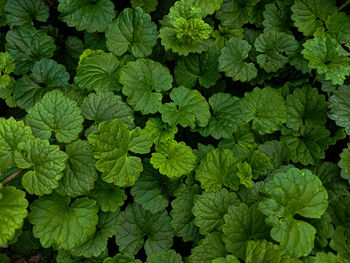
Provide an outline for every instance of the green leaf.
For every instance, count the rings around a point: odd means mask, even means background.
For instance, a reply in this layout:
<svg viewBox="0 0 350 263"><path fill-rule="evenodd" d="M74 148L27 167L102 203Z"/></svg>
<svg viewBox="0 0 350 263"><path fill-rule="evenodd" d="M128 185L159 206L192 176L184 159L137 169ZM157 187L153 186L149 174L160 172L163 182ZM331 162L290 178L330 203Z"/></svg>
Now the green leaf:
<svg viewBox="0 0 350 263"><path fill-rule="evenodd" d="M95 200L100 207L103 212L116 212L124 203L127 198L127 197L124 190L114 185L105 183L101 181L97 181L94 188L93 189L90 193L90 197Z"/></svg>
<svg viewBox="0 0 350 263"><path fill-rule="evenodd" d="M0 118L0 174L5 172L13 166L15 153L18 151L18 146L21 142L25 142L30 140L34 138L31 131L30 127L24 125L24 121L17 121L12 117L8 118L10 119Z"/></svg>
<svg viewBox="0 0 350 263"><path fill-rule="evenodd" d="M107 122L103 122L98 126L98 130L92 133L88 137L88 141L94 146L93 155L97 160L96 167L102 174L102 178L105 182L114 184L121 187L133 185L143 169L141 161L139 157L129 155L128 152L132 151L135 153L144 153L149 152L152 142L152 138L145 136L141 137L137 136L140 131L132 132L131 133L126 124L117 119ZM144 140L141 145L137 142L138 138Z"/></svg>
<svg viewBox="0 0 350 263"><path fill-rule="evenodd" d="M228 212L228 207L232 205L239 205L240 203L235 193L230 193L225 189L223 189L218 192L212 193L207 193L205 192L200 195L194 196L194 205L192 209L192 212L195 217L194 223L198 226L202 235L205 235L211 232L216 230L220 230L224 222L223 218Z"/></svg>
<svg viewBox="0 0 350 263"><path fill-rule="evenodd" d="M85 46L82 40L74 36L68 36L66 40L65 41L65 45L57 48L59 49L56 52L56 58L58 62L66 66L68 71L69 70L76 70L77 64L78 66L79 57L83 52L85 50Z"/></svg>
<svg viewBox="0 0 350 263"><path fill-rule="evenodd" d="M225 26L233 28L239 28L243 26L244 24L248 23L250 15L253 11L253 9L257 4L260 0L224 0L220 10L216 13L216 18L220 20L221 20L222 25Z"/></svg>
<svg viewBox="0 0 350 263"><path fill-rule="evenodd" d="M300 129L307 122L311 122L317 125L322 125L326 123L328 106L325 100L325 96L319 94L317 89L309 86L305 86L302 88L298 88L294 90L293 94L288 94L286 99L287 113L287 119L286 126L296 131Z"/></svg>
<svg viewBox="0 0 350 263"><path fill-rule="evenodd" d="M201 94L198 90L193 90L180 86L180 87L172 89L170 96L173 102L163 104L159 110L162 115L162 120L168 123L172 126L179 124L183 127L195 128L196 125L203 127L207 126L210 116L209 106L205 98Z"/></svg>
<svg viewBox="0 0 350 263"><path fill-rule="evenodd" d="M1 262L6 263L10 263L10 258L5 254L0 254L0 258Z"/></svg>
<svg viewBox="0 0 350 263"><path fill-rule="evenodd" d="M45 93L52 90L56 88L63 88L68 85L68 81L70 77L64 66L59 64L55 61L50 59L43 58L35 63L31 71L33 72L29 75L25 75L16 81L13 89L14 97L19 107L24 109L28 111L31 107L43 97Z"/></svg>
<svg viewBox="0 0 350 263"><path fill-rule="evenodd" d="M34 225L33 230L34 235L36 238L40 238L41 245L45 248L52 246L56 249L62 249L69 250L84 243L95 231L95 227L98 222L98 207L94 201L86 197L76 199L72 204L70 197L63 197L54 194L40 198L31 203L30 207L31 211L29 218L30 223Z"/></svg>
<svg viewBox="0 0 350 263"><path fill-rule="evenodd" d="M133 8L140 7L142 8L145 13L150 13L156 10L158 3L158 1L156 0L130 0L130 2Z"/></svg>
<svg viewBox="0 0 350 263"><path fill-rule="evenodd" d="M270 31L281 32L290 33L291 20L290 17L291 13L288 7L284 1L278 0L278 1L270 3L265 5L265 9L263 13L264 19L263 24L265 33L266 31Z"/></svg>
<svg viewBox="0 0 350 263"><path fill-rule="evenodd" d="M52 190L58 188L60 180L66 167L66 162L68 155L64 152L60 151L59 146L55 145L50 145L48 140L34 139L21 142L18 146L18 152L15 153L15 161L18 168L27 169L31 169L25 173L22 178L22 184L26 191L31 194L42 195L52 193Z"/></svg>
<svg viewBox="0 0 350 263"><path fill-rule="evenodd" d="M191 256L187 258L189 263L212 263L212 260L227 254L224 243L222 240L221 233L217 232L207 234L204 238L199 241L198 245L191 250Z"/></svg>
<svg viewBox="0 0 350 263"><path fill-rule="evenodd" d="M270 234L272 238L280 243L281 247L291 254L295 257L306 256L311 252L316 232L315 228L308 223L292 218L297 214L303 217L310 218L320 218L325 211L328 205L328 195L319 178L308 170L300 170L296 168L289 168L286 173L282 172L275 174L272 180L265 182L265 191L270 198L263 200L259 205L259 210L269 217L267 220L273 227Z"/></svg>
<svg viewBox="0 0 350 263"><path fill-rule="evenodd" d="M341 44L345 44L350 47L350 16L343 12L335 12L329 16L326 22L327 32L329 34L333 37Z"/></svg>
<svg viewBox="0 0 350 263"><path fill-rule="evenodd" d="M246 62L251 49L251 45L247 41L237 38L233 37L227 42L226 47L222 48L221 55L219 58L219 71L224 72L227 77L231 77L233 81L247 82L253 79L257 76L257 70L254 64L249 62Z"/></svg>
<svg viewBox="0 0 350 263"><path fill-rule="evenodd" d="M90 33L98 31L99 32L104 32L109 24L115 17L114 6L113 2L109 0L77 0L73 1L67 0L59 0L58 11L61 13L59 18L69 26L74 27L79 31L85 30Z"/></svg>
<svg viewBox="0 0 350 263"><path fill-rule="evenodd" d="M192 149L183 142L176 142L175 140L171 140L161 144L157 144L155 148L156 152L152 153L150 161L154 168L159 169L159 172L171 178L177 178L190 173L195 167L196 163L195 157L192 152Z"/></svg>
<svg viewBox="0 0 350 263"><path fill-rule="evenodd" d="M251 168L252 175L253 179L259 179L257 178L261 175L266 175L268 170L274 169L273 168L270 158L262 152L257 150L256 150L252 152L251 153L247 161Z"/></svg>
<svg viewBox="0 0 350 263"><path fill-rule="evenodd" d="M83 120L80 109L75 102L68 99L60 91L56 90L45 94L43 98L31 108L28 110L28 114L25 118L25 123L30 126L35 136L44 139L49 139L54 131L56 139L60 142L68 143L78 138L79 134L83 128L82 124ZM69 111L69 115L65 114Z"/></svg>
<svg viewBox="0 0 350 263"><path fill-rule="evenodd" d="M350 255L350 248L349 244L350 238L350 232L349 228L341 227L343 226L338 226L336 229L335 233L333 234L332 239L330 242L330 247L339 253L336 254L341 258L348 259L349 259ZM342 261L347 263L349 261Z"/></svg>
<svg viewBox="0 0 350 263"><path fill-rule="evenodd" d="M157 214L153 214L147 211L143 210L141 206L137 204L129 204L125 211L121 212L118 217L116 226L117 228L116 243L119 247L119 249L122 253L135 254L144 246L146 256L160 251L168 250L173 244L173 230L170 224L171 220L166 211ZM144 240L144 236L147 236L147 240Z"/></svg>
<svg viewBox="0 0 350 263"><path fill-rule="evenodd" d="M262 54L257 55L256 59L259 65L263 69L268 72L276 72L280 69L284 67L289 61L290 57L296 55L299 45L297 41L293 35L289 35L283 32L267 31L269 32L265 32L256 38L254 45L257 51Z"/></svg>
<svg viewBox="0 0 350 263"><path fill-rule="evenodd" d="M95 166L95 160L90 152L91 146L87 141L77 140L70 144L66 145L65 151L68 155L67 166L63 173L63 176L60 181L59 187L57 190L58 193L62 195L68 195L73 197L84 194L90 190L94 187L94 183L97 179L97 172Z"/></svg>
<svg viewBox="0 0 350 263"><path fill-rule="evenodd" d="M307 261L304 262L311 263L341 263L342 261L339 257L330 252L327 253L327 254L324 252L319 252L315 255L317 256L307 258Z"/></svg>
<svg viewBox="0 0 350 263"><path fill-rule="evenodd" d="M5 43L6 50L13 58L15 62L16 66L15 70L15 74L25 74L33 67L34 63L42 58L51 58L56 48L53 38L47 35L44 31L35 29L33 25L27 24L20 27L15 27L10 30L6 35L6 45Z"/></svg>
<svg viewBox="0 0 350 263"><path fill-rule="evenodd" d="M186 56L190 53L201 53L207 50L210 44L209 38L212 32L212 27L203 20L202 19L202 10L194 5L194 0L181 0L175 2L168 15L164 17L160 31L161 44L163 45L166 51L171 50L176 53Z"/></svg>
<svg viewBox="0 0 350 263"><path fill-rule="evenodd" d="M328 117L336 122L337 126L344 127L347 134L350 135L350 125L349 123L350 115L349 111L350 107L350 96L348 92L350 86L340 86L333 94L329 99L330 105L330 110L328 114Z"/></svg>
<svg viewBox="0 0 350 263"><path fill-rule="evenodd" d="M190 54L185 57L181 57L177 62L177 64L174 70L175 75L175 79L178 85L182 85L188 88L194 87L198 81L201 86L208 88L215 85L217 81L221 78L221 76L218 70L218 58L220 54L220 50L217 46L213 46L209 48L208 52L204 52L200 54Z"/></svg>
<svg viewBox="0 0 350 263"><path fill-rule="evenodd" d="M175 250L169 250L167 251L161 251L153 254L148 257L146 263L183 263L181 255L175 252Z"/></svg>
<svg viewBox="0 0 350 263"><path fill-rule="evenodd" d="M172 217L171 226L173 227L175 235L182 238L184 242L193 241L197 241L199 238L199 231L198 227L194 223L195 218L191 210L192 210L194 202L194 196L200 193L200 189L198 185L194 184L196 185L183 187L181 190L176 193L176 197L171 203L172 209L170 212L170 216Z"/></svg>
<svg viewBox="0 0 350 263"><path fill-rule="evenodd" d="M227 255L224 259L224 257L217 258L212 261L212 263L240 263L240 262L235 256L231 255Z"/></svg>
<svg viewBox="0 0 350 263"><path fill-rule="evenodd" d="M206 137L210 135L216 139L225 138L230 138L233 133L237 131L239 126L242 124L245 117L243 113L242 115L243 110L241 101L236 97L226 93L219 92L215 94L209 98L209 102L211 109L212 113L208 123L207 127L197 128L202 136Z"/></svg>
<svg viewBox="0 0 350 263"><path fill-rule="evenodd" d="M228 209L228 213L224 217L225 222L222 228L224 234L223 239L225 243L225 247L227 251L231 253L238 258L245 259L247 245L250 240L255 240L266 239L268 236L269 227L264 222L265 218L264 215L259 212L256 205L254 205L249 207L244 203L234 206L230 206Z"/></svg>
<svg viewBox="0 0 350 263"><path fill-rule="evenodd" d="M307 40L303 45L304 49L301 53L303 54L304 58L309 61L309 68L316 69L318 74L325 74L325 80L331 80L333 86L337 84L342 85L346 77L350 75L350 62L349 53L342 48L342 47L335 39L326 37L317 37Z"/></svg>
<svg viewBox="0 0 350 263"><path fill-rule="evenodd" d="M265 240L259 240L255 241L251 240L253 241L249 241L247 246L246 253L246 263L277 263L281 262L284 252L282 248L272 243Z"/></svg>
<svg viewBox="0 0 350 263"><path fill-rule="evenodd" d="M171 127L171 126L167 124L162 122L161 119L157 118L149 118L146 123L145 130L146 131L150 134L153 139L154 144L160 144L170 140L174 140L175 136L175 135L178 131L177 127Z"/></svg>
<svg viewBox="0 0 350 263"><path fill-rule="evenodd" d="M270 87L265 87L264 89L256 88L251 92L246 92L244 98L242 99L243 107L245 107L246 116L245 121L253 121L252 125L252 129L256 130L261 135L272 133L280 129L282 124L286 122L286 108L284 100L279 91Z"/></svg>
<svg viewBox="0 0 350 263"><path fill-rule="evenodd" d="M24 191L18 190L12 186L5 186L5 187L0 184L0 238L0 247L4 248L8 246L8 241L14 238L16 230L22 228L24 219L29 215L27 211L28 203L25 197L26 193Z"/></svg>
<svg viewBox="0 0 350 263"><path fill-rule="evenodd" d="M118 254L111 258L109 257L103 260L103 263L141 263L143 262L137 259L136 258L136 261L133 255L128 255Z"/></svg>
<svg viewBox="0 0 350 263"><path fill-rule="evenodd" d="M252 188L252 177L253 177L251 165L246 162L242 162L244 163L238 163L237 165L237 169L236 173L238 177L240 180L240 184L241 184L249 188Z"/></svg>
<svg viewBox="0 0 350 263"><path fill-rule="evenodd" d="M194 6L197 7L201 8L202 12L202 17L207 17L205 16L214 14L214 12L220 9L221 5L223 2L223 0L215 0L211 1L201 0L194 0Z"/></svg>
<svg viewBox="0 0 350 263"><path fill-rule="evenodd" d="M341 177L345 179L350 183L350 144L346 145L348 146L347 148L343 149L342 153L338 156L340 156L340 160L338 163L338 165L341 169Z"/></svg>
<svg viewBox="0 0 350 263"><path fill-rule="evenodd" d="M294 22L294 24L298 29L301 32L306 36L311 36L315 32L317 28L321 27L327 19L329 15L330 15L337 10L335 3L335 0L323 0L317 1L317 4L315 4L314 0L296 0L291 9L293 13L291 17Z"/></svg>
<svg viewBox="0 0 350 263"><path fill-rule="evenodd" d="M325 158L325 151L330 144L330 132L323 126L316 125L311 122L307 122L306 125L301 128L300 132L297 132L294 136L291 134L291 130L284 132L285 136L281 136L281 142L285 144L288 148L291 155L291 160L296 163L300 162L304 165L313 164L318 164L319 160Z"/></svg>
<svg viewBox="0 0 350 263"><path fill-rule="evenodd" d="M120 78L120 82L123 86L122 93L129 98L127 98L127 102L132 106L134 110L139 111L143 114L156 113L161 108L162 92L172 89L172 83L173 79L169 71L169 69L163 66L158 62L148 59L138 59L134 62L130 62L125 66L123 67Z"/></svg>
<svg viewBox="0 0 350 263"><path fill-rule="evenodd" d="M142 206L145 210L149 211L154 214L155 213L163 212L168 205L168 199L166 195L167 193L162 192L161 183L159 179L161 175L147 162L144 166L144 170L141 174L139 178L135 183L130 192L133 197L135 202Z"/></svg>
<svg viewBox="0 0 350 263"><path fill-rule="evenodd" d="M40 22L46 22L49 16L49 8L44 1L40 0L27 1L23 0L13 0L11 1L6 1L6 4L4 6L4 10L6 17L7 22L11 27L24 25L28 23L33 24L32 20L34 19Z"/></svg>
<svg viewBox="0 0 350 263"><path fill-rule="evenodd" d="M94 257L98 257L106 249L107 245L108 238L110 238L114 235L116 235L116 225L119 211L114 213L99 213L99 219L98 223L96 227L99 230L94 233L94 235L87 239L87 241L80 245L73 248L71 252L73 256L81 257L82 256L87 258Z"/></svg>
<svg viewBox="0 0 350 263"><path fill-rule="evenodd" d="M99 51L92 51L92 53L85 57L80 61L76 70L77 72L74 78L74 82L81 88L89 91L94 90L102 90L107 88L111 91L113 90L120 91L119 77L120 63L117 57L111 53L107 53Z"/></svg>
<svg viewBox="0 0 350 263"><path fill-rule="evenodd" d="M81 106L82 111L82 115L85 119L94 121L98 124L104 121L109 121L117 118L121 121L128 125L129 128L131 129L135 127L134 120L134 115L129 105L124 102L121 97L110 92L98 92L96 93L90 93L84 100Z"/></svg>
<svg viewBox="0 0 350 263"><path fill-rule="evenodd" d="M106 31L106 43L108 50L118 56L122 55L127 51L131 53L136 57L145 57L150 55L154 46L155 46L158 36L157 28L154 22L151 21L151 16L143 11L139 6L133 9L125 8L114 21L110 23Z"/></svg>
<svg viewBox="0 0 350 263"><path fill-rule="evenodd" d="M196 169L196 179L201 182L201 187L207 192L216 192L222 189L223 185L228 186L234 190L238 190L239 182L239 177L235 174L236 168L236 164L238 160L233 155L232 151L225 149L221 148L217 148L208 152L204 159L202 159L199 165Z"/></svg>

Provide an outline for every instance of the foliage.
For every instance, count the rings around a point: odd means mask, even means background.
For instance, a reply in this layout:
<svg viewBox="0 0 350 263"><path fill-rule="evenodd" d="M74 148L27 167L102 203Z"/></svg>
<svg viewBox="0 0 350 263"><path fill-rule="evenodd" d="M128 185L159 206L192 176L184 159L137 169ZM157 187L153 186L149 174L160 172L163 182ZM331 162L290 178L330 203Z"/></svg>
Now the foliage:
<svg viewBox="0 0 350 263"><path fill-rule="evenodd" d="M350 142L350 0L344 0L110 0L0 0L0 262L113 263L350 263Z"/></svg>

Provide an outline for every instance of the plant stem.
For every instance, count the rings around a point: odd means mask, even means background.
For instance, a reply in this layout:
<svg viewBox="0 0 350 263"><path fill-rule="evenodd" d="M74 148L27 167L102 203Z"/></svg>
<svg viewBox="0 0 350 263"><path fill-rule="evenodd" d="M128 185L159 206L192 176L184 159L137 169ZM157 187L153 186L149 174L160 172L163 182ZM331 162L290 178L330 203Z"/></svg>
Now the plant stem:
<svg viewBox="0 0 350 263"><path fill-rule="evenodd" d="M338 12L345 8L346 6L350 4L350 0L348 0L338 8Z"/></svg>
<svg viewBox="0 0 350 263"><path fill-rule="evenodd" d="M1 183L3 186L10 182L12 180L21 173L24 171L21 169L19 170L18 170L8 177L1 182Z"/></svg>

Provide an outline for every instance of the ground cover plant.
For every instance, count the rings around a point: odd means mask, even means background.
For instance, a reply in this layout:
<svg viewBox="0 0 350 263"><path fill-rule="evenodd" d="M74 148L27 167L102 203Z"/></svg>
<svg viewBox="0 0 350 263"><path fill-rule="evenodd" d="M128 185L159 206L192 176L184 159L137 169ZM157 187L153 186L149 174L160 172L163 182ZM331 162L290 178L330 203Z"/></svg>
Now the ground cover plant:
<svg viewBox="0 0 350 263"><path fill-rule="evenodd" d="M79 0L0 0L0 263L19 262L188 263L350 263L350 145L348 140L350 132L350 0L344 0Z"/></svg>

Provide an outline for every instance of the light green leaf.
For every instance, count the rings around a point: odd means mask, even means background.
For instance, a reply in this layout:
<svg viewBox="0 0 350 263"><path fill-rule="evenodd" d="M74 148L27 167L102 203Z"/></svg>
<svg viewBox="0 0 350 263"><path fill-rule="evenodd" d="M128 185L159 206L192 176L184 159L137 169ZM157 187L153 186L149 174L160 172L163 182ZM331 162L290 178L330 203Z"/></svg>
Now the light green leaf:
<svg viewBox="0 0 350 263"><path fill-rule="evenodd" d="M150 55L154 46L155 46L158 36L157 28L154 22L151 21L151 16L143 11L139 6L133 9L125 8L114 21L110 23L106 31L106 43L108 50L118 56L122 55L127 51L131 53L136 57L145 57Z"/></svg>
<svg viewBox="0 0 350 263"><path fill-rule="evenodd" d="M273 227L271 230L271 237L280 243L281 247L293 255L294 257L307 256L311 251L315 237L316 231L314 227L303 221L294 219L293 216L297 214L303 217L310 218L320 218L325 211L328 205L328 195L319 178L308 170L300 170L296 168L289 168L286 173L280 172L275 174L272 180L265 182L265 191L270 199L265 199L259 205L259 210L269 217L267 220Z"/></svg>
<svg viewBox="0 0 350 263"><path fill-rule="evenodd" d="M233 28L239 28L241 27L249 21L250 15L253 11L254 8L260 0L224 0L220 10L216 13L216 18L220 20L221 20L222 25L225 26Z"/></svg>
<svg viewBox="0 0 350 263"><path fill-rule="evenodd" d="M227 93L220 92L215 94L209 98L209 102L211 109L212 113L207 126L202 128L197 128L202 136L206 137L210 135L216 139L225 138L230 138L233 133L237 131L239 126L243 124L244 117L243 111L242 104L238 98Z"/></svg>
<svg viewBox="0 0 350 263"><path fill-rule="evenodd" d="M341 263L342 261L339 257L330 252L327 253L323 252L319 252L315 255L317 256L309 257L307 258L306 263Z"/></svg>
<svg viewBox="0 0 350 263"><path fill-rule="evenodd" d="M179 124L183 127L188 127L195 128L196 125L203 127L207 126L210 116L209 106L205 98L201 94L198 90L192 90L181 86L177 88L172 89L170 96L173 102L163 104L160 109L160 113L162 114L162 120L168 123L172 126Z"/></svg>
<svg viewBox="0 0 350 263"><path fill-rule="evenodd" d="M150 134L153 139L154 144L159 144L164 143L169 140L174 140L175 136L175 135L178 131L177 127L171 127L171 126L167 124L162 122L159 118L149 118L146 123L145 130L146 131Z"/></svg>
<svg viewBox="0 0 350 263"><path fill-rule="evenodd" d="M234 206L230 206L228 209L228 213L224 217L225 222L222 228L224 234L223 239L225 243L225 247L227 251L231 253L235 256L241 259L245 259L247 245L250 240L255 240L266 239L268 236L269 227L264 222L265 218L264 215L259 212L256 205L254 205L249 207L244 203Z"/></svg>
<svg viewBox="0 0 350 263"><path fill-rule="evenodd" d="M338 156L340 156L340 160L338 163L338 165L341 169L341 177L345 179L350 183L350 148L350 144L346 145L348 146L347 148L343 149L342 153Z"/></svg>
<svg viewBox="0 0 350 263"><path fill-rule="evenodd" d="M322 125L326 123L327 117L327 112L328 106L325 100L325 95L319 95L318 90L309 86L305 86L302 88L298 88L294 90L293 94L288 94L286 99L287 113L287 119L286 126L296 131L300 129L306 122L310 122L314 123L318 125Z"/></svg>
<svg viewBox="0 0 350 263"><path fill-rule="evenodd" d="M186 56L190 53L201 53L207 50L210 45L210 41L208 40L212 32L212 27L203 20L202 19L202 10L194 5L194 0L181 0L176 2L170 9L169 14L164 17L160 31L161 44L163 45L166 51L171 50L176 53Z"/></svg>
<svg viewBox="0 0 350 263"><path fill-rule="evenodd" d="M194 223L198 226L202 235L205 235L213 231L218 230L220 231L224 221L223 219L224 215L228 213L228 207L232 205L239 205L240 203L235 193L230 193L225 189L223 189L218 192L212 193L207 193L205 192L200 195L194 195L194 205L192 209L192 212L195 217Z"/></svg>
<svg viewBox="0 0 350 263"><path fill-rule="evenodd" d="M161 251L167 250L173 245L173 230L170 224L171 220L166 211L157 214L153 214L147 211L143 210L141 206L137 204L129 204L125 211L121 212L118 217L116 226L117 228L116 243L119 247L119 250L123 253L136 254L143 246L147 255ZM146 235L148 240L143 239Z"/></svg>
<svg viewBox="0 0 350 263"><path fill-rule="evenodd" d="M81 111L74 101L72 101L65 97L60 91L56 90L45 94L43 98L31 108L28 110L28 114L25 118L25 123L31 127L34 135L43 139L50 139L52 132L54 132L56 139L60 142L68 143L78 138L79 134L83 128L82 123L84 118L80 115ZM69 111L69 115L65 114Z"/></svg>
<svg viewBox="0 0 350 263"><path fill-rule="evenodd" d="M116 212L124 203L124 202L127 198L127 197L123 189L111 184L108 184L98 180L93 189L90 193L90 197L95 200L100 207L103 212Z"/></svg>
<svg viewBox="0 0 350 263"><path fill-rule="evenodd" d="M65 151L68 155L67 166L63 173L63 177L61 178L57 192L62 195L68 195L73 197L84 194L90 190L94 187L94 183L97 179L97 172L95 166L95 160L90 152L91 146L87 141L77 140L70 144L66 145Z"/></svg>
<svg viewBox="0 0 350 263"><path fill-rule="evenodd" d="M350 123L349 125L350 115L349 111L350 107L350 96L348 92L350 87L350 86L340 86L333 94L329 99L330 105L330 110L328 114L328 117L336 122L337 126L344 127L347 134L350 135Z"/></svg>
<svg viewBox="0 0 350 263"><path fill-rule="evenodd" d="M34 139L21 142L18 146L18 152L15 153L15 161L18 168L27 169L32 168L24 174L22 178L22 184L26 191L31 194L42 195L52 193L52 190L58 188L60 179L62 178L64 169L66 168L66 161L68 156L65 152L61 151L57 145L50 145L48 140Z"/></svg>
<svg viewBox="0 0 350 263"><path fill-rule="evenodd" d="M98 31L99 32L104 32L110 22L114 19L115 15L114 6L113 2L109 0L76 0L72 1L68 0L59 0L58 11L61 13L59 18L69 26L74 27L79 31L85 30L90 33Z"/></svg>
<svg viewBox="0 0 350 263"><path fill-rule="evenodd" d="M153 254L148 257L146 263L183 263L181 255L175 252L175 250L169 250L167 251L161 251Z"/></svg>
<svg viewBox="0 0 350 263"><path fill-rule="evenodd" d="M158 62L148 59L139 59L134 62L130 62L125 66L123 67L120 78L120 82L123 86L122 93L128 97L127 102L137 111L141 111L142 114L156 113L161 106L162 94L161 92L171 89L173 80L168 68L164 67Z"/></svg>
<svg viewBox="0 0 350 263"><path fill-rule="evenodd" d="M121 121L128 125L129 128L131 129L135 127L134 120L134 116L130 106L125 103L119 95L115 95L111 92L99 92L95 93L90 93L84 100L81 106L82 111L82 115L85 119L93 120L98 124L104 121L109 121L117 118Z"/></svg>
<svg viewBox="0 0 350 263"><path fill-rule="evenodd" d="M33 233L36 238L40 238L40 242L43 247L46 248L53 246L57 249L62 249L69 250L84 243L95 231L95 227L98 222L98 207L94 201L86 197L76 199L72 204L70 197L63 197L54 194L40 198L31 203L30 207L31 211L29 218L30 223L34 225L33 229Z"/></svg>
<svg viewBox="0 0 350 263"><path fill-rule="evenodd" d="M247 161L251 168L252 174L253 179L258 179L260 175L266 175L268 170L272 170L273 168L270 158L262 152L257 150L256 150L252 152L251 153Z"/></svg>
<svg viewBox="0 0 350 263"><path fill-rule="evenodd" d="M140 7L142 8L145 13L150 13L156 10L158 3L158 1L156 0L130 0L130 2L133 8Z"/></svg>
<svg viewBox="0 0 350 263"><path fill-rule="evenodd" d="M201 160L200 164L196 169L196 179L201 182L201 187L207 192L216 192L220 190L224 185L229 187L234 190L238 190L239 182L239 177L235 174L236 168L236 163L239 161L233 155L232 151L225 149L221 148L217 148L208 152L205 158Z"/></svg>
<svg viewBox="0 0 350 263"><path fill-rule="evenodd" d="M114 258L109 257L104 259L103 262L104 263L142 263L142 261L135 259L133 255L128 255L118 254L113 257Z"/></svg>
<svg viewBox="0 0 350 263"><path fill-rule="evenodd" d="M196 163L196 159L192 152L192 149L183 142L176 142L175 140L171 140L161 144L156 145L155 150L157 151L152 154L150 161L154 168L159 169L159 172L171 178L177 178L190 173L195 167Z"/></svg>
<svg viewBox="0 0 350 263"><path fill-rule="evenodd" d="M252 179L253 175L252 172L252 168L249 163L245 162L241 163L238 163L237 165L237 169L236 173L239 179L240 179L240 183L248 188L252 188Z"/></svg>
<svg viewBox="0 0 350 263"><path fill-rule="evenodd" d="M235 256L231 255L227 255L224 259L224 257L217 258L212 261L212 263L240 263L240 262Z"/></svg>
<svg viewBox="0 0 350 263"><path fill-rule="evenodd" d="M224 72L227 77L231 77L233 81L247 82L253 79L257 76L257 69L253 63L246 62L248 56L251 49L251 45L246 41L238 38L233 37L227 42L226 47L224 47L221 52L221 56L219 58L219 71Z"/></svg>
<svg viewBox="0 0 350 263"><path fill-rule="evenodd" d="M298 29L301 32L306 36L311 36L315 32L317 28L321 27L327 19L329 15L330 15L337 10L335 3L335 0L317 0L317 3L313 0L296 0L291 9L293 13L291 17L294 22L294 24Z"/></svg>
<svg viewBox="0 0 350 263"><path fill-rule="evenodd" d="M246 253L246 263L276 263L285 262L280 260L282 260L282 256L284 252L282 248L272 243L265 240L251 240L253 241L249 241L247 246Z"/></svg>
<svg viewBox="0 0 350 263"><path fill-rule="evenodd" d="M53 38L47 35L44 31L35 29L33 25L27 24L20 27L15 27L9 31L6 35L6 42L5 46L6 50L12 57L15 61L16 66L15 70L15 74L25 74L33 67L34 63L42 58L51 58L56 48Z"/></svg>
<svg viewBox="0 0 350 263"><path fill-rule="evenodd" d="M55 61L50 59L43 58L35 63L31 71L33 72L29 75L25 75L16 81L13 88L14 98L20 108L27 110L30 108L43 97L45 93L52 90L56 88L64 88L68 85L68 81L70 77L64 66L59 64Z"/></svg>
<svg viewBox="0 0 350 263"><path fill-rule="evenodd" d="M270 3L265 5L265 9L263 13L264 19L263 23L264 27L264 31L270 31L281 32L290 33L291 20L290 17L291 13L288 7L284 1L278 0L278 1Z"/></svg>
<svg viewBox="0 0 350 263"><path fill-rule="evenodd" d="M174 70L175 75L175 79L178 85L182 85L188 88L191 88L195 86L198 80L200 85L208 88L216 84L216 82L222 77L218 71L218 58L220 54L220 47L214 45L209 48L208 52L204 52L200 54L190 54L185 57L181 57L177 62L177 64Z"/></svg>
<svg viewBox="0 0 350 263"><path fill-rule="evenodd" d="M202 17L207 17L205 16L214 14L214 12L220 9L221 5L223 2L223 0L215 0L211 1L201 0L194 0L194 6L197 7L201 8L202 12Z"/></svg>
<svg viewBox="0 0 350 263"><path fill-rule="evenodd" d="M15 152L18 151L18 146L21 142L25 142L30 140L34 138L31 131L30 127L24 125L24 121L17 121L12 117L8 118L10 119L0 118L0 174L5 172L13 166L14 160Z"/></svg>
<svg viewBox="0 0 350 263"><path fill-rule="evenodd" d="M92 53L85 57L80 61L76 70L76 74L74 78L74 81L80 88L90 90L100 90L107 89L111 91L115 90L118 91L120 90L119 77L120 63L117 57L111 53L107 53L99 51L92 51Z"/></svg>
<svg viewBox="0 0 350 263"><path fill-rule="evenodd" d="M270 87L266 87L262 89L256 88L251 92L246 92L244 98L242 99L243 107L245 107L246 115L245 121L253 121L252 128L257 131L262 135L272 133L280 129L282 124L286 122L286 108L284 100L279 91Z"/></svg>
<svg viewBox="0 0 350 263"><path fill-rule="evenodd" d="M173 227L175 235L182 238L184 242L193 241L197 241L199 238L199 231L198 227L194 223L195 218L192 212L193 204L195 195L200 193L200 187L196 184L192 186L186 186L181 189L176 193L176 197L171 203L172 209L170 212L170 216L172 217L171 226Z"/></svg>
<svg viewBox="0 0 350 263"><path fill-rule="evenodd" d="M136 133L131 133L126 124L117 119L107 122L103 122L98 126L98 130L88 135L88 141L94 146L93 155L98 161L96 163L96 168L102 173L102 178L105 182L114 184L121 187L126 186L130 186L134 184L140 173L143 169L141 161L139 157L129 155L128 153L131 149L136 153L142 153L149 152L152 141L150 137L138 148L135 140L137 137L132 138Z"/></svg>
<svg viewBox="0 0 350 263"><path fill-rule="evenodd" d="M299 45L297 41L293 35L289 35L283 32L267 31L262 34L256 38L254 45L257 51L262 54L257 54L257 61L259 65L263 69L268 72L276 72L280 69L284 67L289 61L290 57L296 55Z"/></svg>
<svg viewBox="0 0 350 263"><path fill-rule="evenodd" d="M307 40L303 45L304 49L301 53L303 54L304 58L309 61L309 68L316 69L318 74L325 74L325 80L331 80L333 85L342 85L346 77L350 75L350 59L349 57L350 53L344 50L342 46L335 39L326 37L317 37Z"/></svg>
<svg viewBox="0 0 350 263"><path fill-rule="evenodd" d="M28 23L33 24L32 20L34 19L40 22L46 22L49 16L49 8L43 0L34 0L30 1L22 0L12 0L10 1L6 1L6 4L4 6L4 10L6 17L7 22L11 27L24 25Z"/></svg>
<svg viewBox="0 0 350 263"><path fill-rule="evenodd" d="M98 223L96 227L99 230L94 233L94 235L87 239L87 241L80 245L73 248L71 252L73 256L81 257L82 256L87 258L94 257L98 257L106 249L107 245L108 238L110 238L114 235L116 235L116 225L119 211L114 213L99 213L98 217L99 217Z"/></svg>
<svg viewBox="0 0 350 263"><path fill-rule="evenodd" d="M225 245L223 241L222 240L221 233L217 232L207 234L204 238L199 241L198 245L191 250L191 256L187 258L189 263L212 263L212 260L217 259L215 258L221 257L227 254L227 252L225 249Z"/></svg>
<svg viewBox="0 0 350 263"><path fill-rule="evenodd" d="M5 186L5 187L0 184L0 247L4 248L8 246L8 241L14 238L16 230L22 228L24 219L29 215L27 211L28 203L25 197L25 192L17 189L12 186Z"/></svg>

